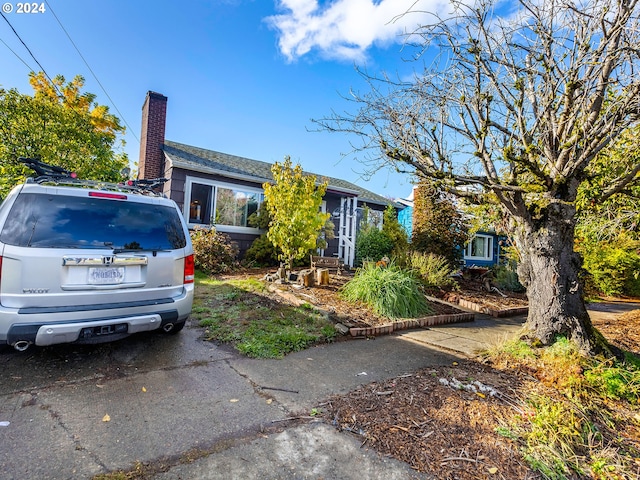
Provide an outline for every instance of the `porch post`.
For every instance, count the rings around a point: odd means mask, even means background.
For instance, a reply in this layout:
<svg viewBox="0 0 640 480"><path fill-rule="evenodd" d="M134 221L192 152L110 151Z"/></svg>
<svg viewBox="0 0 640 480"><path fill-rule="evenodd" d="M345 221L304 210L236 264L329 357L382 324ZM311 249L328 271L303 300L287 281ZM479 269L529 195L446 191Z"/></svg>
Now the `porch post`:
<svg viewBox="0 0 640 480"><path fill-rule="evenodd" d="M340 258L344 264L353 267L355 258L356 224L357 218L356 211L357 201L357 197L341 197L339 235L339 248L338 253Z"/></svg>

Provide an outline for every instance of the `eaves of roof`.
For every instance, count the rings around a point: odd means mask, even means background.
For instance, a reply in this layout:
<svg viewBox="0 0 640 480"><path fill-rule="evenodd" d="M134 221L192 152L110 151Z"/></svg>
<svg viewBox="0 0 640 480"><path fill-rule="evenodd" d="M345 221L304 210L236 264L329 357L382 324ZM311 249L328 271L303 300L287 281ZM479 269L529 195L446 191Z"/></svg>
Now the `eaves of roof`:
<svg viewBox="0 0 640 480"><path fill-rule="evenodd" d="M215 174L239 180L254 182L260 184L273 181L271 170L272 164L256 160L250 159L170 141L165 141L163 149L166 156L172 163L176 167L197 172ZM328 181L327 191L355 196L362 202L380 205L390 204L396 208L402 208L403 206L352 183L341 179L305 172L310 175L315 175L319 181Z"/></svg>
<svg viewBox="0 0 640 480"><path fill-rule="evenodd" d="M410 200L406 199L396 199L395 202L403 206L404 207L412 207L414 206L414 202Z"/></svg>

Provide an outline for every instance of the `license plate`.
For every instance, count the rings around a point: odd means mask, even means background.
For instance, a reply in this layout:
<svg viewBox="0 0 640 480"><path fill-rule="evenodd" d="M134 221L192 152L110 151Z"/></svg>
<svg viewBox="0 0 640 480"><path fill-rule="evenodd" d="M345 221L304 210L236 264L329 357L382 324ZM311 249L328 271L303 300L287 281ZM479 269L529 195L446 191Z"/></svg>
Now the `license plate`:
<svg viewBox="0 0 640 480"><path fill-rule="evenodd" d="M117 324L115 325L111 325L92 327L84 328L81 330L79 338L82 339L89 339L95 337L112 335L117 334L127 333L128 329L128 324Z"/></svg>
<svg viewBox="0 0 640 480"><path fill-rule="evenodd" d="M118 284L124 282L125 271L125 267L91 267L89 270L88 284Z"/></svg>

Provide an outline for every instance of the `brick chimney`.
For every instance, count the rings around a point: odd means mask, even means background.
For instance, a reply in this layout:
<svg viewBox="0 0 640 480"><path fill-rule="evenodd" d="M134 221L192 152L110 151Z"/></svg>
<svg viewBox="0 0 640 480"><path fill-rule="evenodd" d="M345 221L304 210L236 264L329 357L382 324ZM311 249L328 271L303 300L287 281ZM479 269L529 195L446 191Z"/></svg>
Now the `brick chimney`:
<svg viewBox="0 0 640 480"><path fill-rule="evenodd" d="M140 141L140 152L138 168L138 178L143 179L150 179L163 177L164 169L164 155L162 149L165 138L166 111L167 101L167 97L155 92L148 91L142 110L142 125Z"/></svg>

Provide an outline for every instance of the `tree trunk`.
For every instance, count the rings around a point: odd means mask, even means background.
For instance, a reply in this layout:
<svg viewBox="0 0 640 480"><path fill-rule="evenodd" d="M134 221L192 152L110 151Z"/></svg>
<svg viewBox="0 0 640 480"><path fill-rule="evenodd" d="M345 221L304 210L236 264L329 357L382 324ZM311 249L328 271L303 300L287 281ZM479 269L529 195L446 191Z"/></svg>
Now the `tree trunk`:
<svg viewBox="0 0 640 480"><path fill-rule="evenodd" d="M314 277L314 272L311 268L306 270L302 270L299 274L300 283L304 286L307 287L311 287L315 284Z"/></svg>
<svg viewBox="0 0 640 480"><path fill-rule="evenodd" d="M316 272L316 283L319 285L329 285L329 270L327 269L317 269Z"/></svg>
<svg viewBox="0 0 640 480"><path fill-rule="evenodd" d="M582 352L592 355L596 353L612 353L604 338L593 328L583 297L583 288L579 275L582 262L580 256L574 252L574 241L575 217L566 211L559 215L548 214L545 220L527 228L516 237L516 243L520 252L520 259L518 265L518 273L521 281L528 291L529 311L526 326L528 333L545 345L553 343L557 336L564 336L576 343Z"/></svg>

